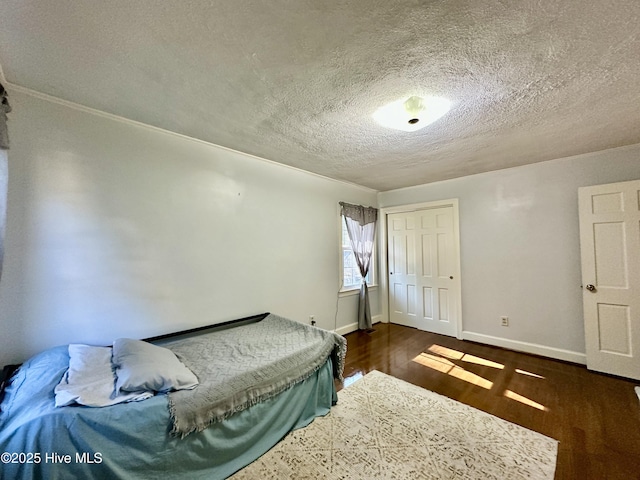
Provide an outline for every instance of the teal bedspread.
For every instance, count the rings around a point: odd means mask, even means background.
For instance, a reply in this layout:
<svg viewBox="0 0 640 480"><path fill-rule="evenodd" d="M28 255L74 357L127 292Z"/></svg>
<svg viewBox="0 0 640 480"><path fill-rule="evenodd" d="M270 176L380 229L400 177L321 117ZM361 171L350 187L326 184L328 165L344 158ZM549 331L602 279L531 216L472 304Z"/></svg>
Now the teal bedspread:
<svg viewBox="0 0 640 480"><path fill-rule="evenodd" d="M317 416L325 415L337 399L333 381L333 367L330 359L310 377L262 403L253 406L201 432L195 432L182 439L170 435L171 425L167 396L160 395L144 401L99 408L79 407L55 408L54 403L54 389L67 368L69 359L66 345L47 350L27 361L18 371L6 391L0 414L0 479L59 479L76 478L89 479L120 478L124 479L197 478L216 479L225 478L250 463L268 450L291 430L305 426Z"/></svg>

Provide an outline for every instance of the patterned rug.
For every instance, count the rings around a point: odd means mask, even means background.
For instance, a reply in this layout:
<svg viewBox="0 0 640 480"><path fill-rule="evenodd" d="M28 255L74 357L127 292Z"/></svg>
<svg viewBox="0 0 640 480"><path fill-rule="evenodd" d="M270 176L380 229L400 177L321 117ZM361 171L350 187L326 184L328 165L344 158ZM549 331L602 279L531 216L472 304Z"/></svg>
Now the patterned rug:
<svg viewBox="0 0 640 480"><path fill-rule="evenodd" d="M315 420L307 427L292 432L269 452L231 478L237 479L410 479L450 479L479 480L554 479L557 454L557 441L440 395L379 372L373 371L339 393L339 402L327 416Z"/></svg>

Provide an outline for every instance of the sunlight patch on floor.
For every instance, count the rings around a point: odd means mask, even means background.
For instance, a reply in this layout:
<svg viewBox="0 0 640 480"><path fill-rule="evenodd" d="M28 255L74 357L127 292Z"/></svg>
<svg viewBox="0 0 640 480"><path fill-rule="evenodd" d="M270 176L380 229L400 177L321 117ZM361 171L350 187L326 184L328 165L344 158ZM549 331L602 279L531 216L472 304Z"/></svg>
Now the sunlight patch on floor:
<svg viewBox="0 0 640 480"><path fill-rule="evenodd" d="M462 360L467 362L472 363L483 366L486 366L498 369L504 369L504 365L482 358L473 356L474 355L465 354L462 358Z"/></svg>
<svg viewBox="0 0 640 480"><path fill-rule="evenodd" d="M543 411L548 411L549 409L543 405L540 404L528 398L511 391L512 390L506 390L503 395L508 398L537 409Z"/></svg>
<svg viewBox="0 0 640 480"><path fill-rule="evenodd" d="M442 346L434 344L427 349L431 352L444 357L452 359L462 359L464 353L459 351Z"/></svg>
<svg viewBox="0 0 640 480"><path fill-rule="evenodd" d="M537 378L544 379L545 379L545 377L537 374L526 371L520 369L516 369L515 372L521 374Z"/></svg>
<svg viewBox="0 0 640 480"><path fill-rule="evenodd" d="M449 360L425 353L422 353L413 359L414 362L443 373L486 389L491 389L494 383L484 378L466 370L456 365Z"/></svg>
<svg viewBox="0 0 640 480"><path fill-rule="evenodd" d="M343 387L347 387L352 384L356 382L358 380L364 377L364 373L359 371L348 377L345 377L343 383Z"/></svg>
<svg viewBox="0 0 640 480"><path fill-rule="evenodd" d="M468 354L452 349L434 344L427 349L431 352L444 357L456 360L461 360L470 363L499 369L503 369L504 365L494 362L490 360Z"/></svg>
<svg viewBox="0 0 640 480"><path fill-rule="evenodd" d="M432 353L423 352L411 360L412 361L428 368L451 376L477 386L490 390L494 384L490 381L478 375L467 370L451 361L456 360L498 369L505 369L504 365L493 361L471 355L439 345L433 344L427 350ZM550 411L547 407L528 398L510 390L505 390L503 395L507 398L536 409L543 411ZM519 369L515 369L516 373L536 378L545 379L545 377L534 373Z"/></svg>

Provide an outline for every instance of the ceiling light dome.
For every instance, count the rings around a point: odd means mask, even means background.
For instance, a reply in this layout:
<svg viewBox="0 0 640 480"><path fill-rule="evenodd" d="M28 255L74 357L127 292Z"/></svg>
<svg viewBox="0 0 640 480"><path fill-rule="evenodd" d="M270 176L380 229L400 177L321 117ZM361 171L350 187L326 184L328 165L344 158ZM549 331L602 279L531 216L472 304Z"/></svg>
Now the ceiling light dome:
<svg viewBox="0 0 640 480"><path fill-rule="evenodd" d="M406 131L416 131L432 123L440 118L449 111L451 103L448 99L442 97L430 96L425 97L413 96L409 96L388 104L376 110L372 116L377 123L388 128Z"/></svg>

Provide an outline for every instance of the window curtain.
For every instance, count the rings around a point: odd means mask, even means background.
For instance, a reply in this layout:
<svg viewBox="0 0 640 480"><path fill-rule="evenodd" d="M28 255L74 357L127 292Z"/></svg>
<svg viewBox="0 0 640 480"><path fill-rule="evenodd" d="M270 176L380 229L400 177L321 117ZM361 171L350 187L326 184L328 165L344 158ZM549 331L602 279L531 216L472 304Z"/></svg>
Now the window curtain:
<svg viewBox="0 0 640 480"><path fill-rule="evenodd" d="M7 125L7 115L11 110L8 99L7 93L4 87L0 83L0 149L5 149L5 150L9 148L9 141Z"/></svg>
<svg viewBox="0 0 640 480"><path fill-rule="evenodd" d="M374 244L378 214L378 209L371 207L367 207L340 202L341 209L341 213L344 217L351 246L363 280L360 290L359 298L358 321L358 328L362 330L370 330L372 326L368 288L366 281L366 277L370 267Z"/></svg>
<svg viewBox="0 0 640 480"><path fill-rule="evenodd" d="M2 275L2 268L4 252L4 238L6 218L7 195L8 175L8 162L6 150L9 148L9 142L7 126L7 115L11 110L8 99L7 92L1 83L0 86L0 278Z"/></svg>

